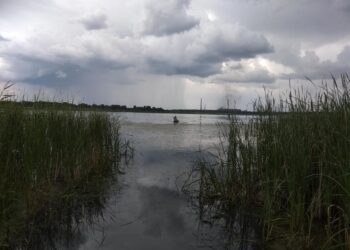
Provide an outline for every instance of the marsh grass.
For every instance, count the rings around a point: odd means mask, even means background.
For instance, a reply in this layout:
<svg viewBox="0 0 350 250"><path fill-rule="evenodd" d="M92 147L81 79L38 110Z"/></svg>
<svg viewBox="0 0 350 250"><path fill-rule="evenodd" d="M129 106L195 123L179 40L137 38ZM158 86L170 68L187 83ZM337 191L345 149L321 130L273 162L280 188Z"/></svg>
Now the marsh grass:
<svg viewBox="0 0 350 250"><path fill-rule="evenodd" d="M350 89L350 80L348 75L342 75L339 83L334 77L332 84L323 83L314 95L303 89L293 90L284 98L277 99L267 93L265 97L257 100L254 106L259 115L252 117L246 124L236 117L232 117L226 138L229 144L215 163L199 162L193 171L198 177L197 182L193 182L185 189L196 188L199 207L203 209L215 205L216 212L230 217L238 208L259 218L259 222L255 225L261 233L259 238L264 246L271 249L350 249Z"/></svg>
<svg viewBox="0 0 350 250"><path fill-rule="evenodd" d="M63 227L73 225L65 222L76 217L75 223L81 220L82 214L88 214L92 215L98 213L98 207L102 207L107 188L106 184L116 175L120 168L120 159L124 153L121 143L118 120L103 112L85 112L51 109L46 110L33 108L28 110L17 104L3 102L0 115L0 249L24 249L23 244L30 247L33 242L40 242L35 240L35 233L39 227L48 230L53 227L57 229L61 223ZM62 216L66 219L55 222L54 218ZM35 228L33 224L40 226ZM60 210L56 209L61 206Z"/></svg>

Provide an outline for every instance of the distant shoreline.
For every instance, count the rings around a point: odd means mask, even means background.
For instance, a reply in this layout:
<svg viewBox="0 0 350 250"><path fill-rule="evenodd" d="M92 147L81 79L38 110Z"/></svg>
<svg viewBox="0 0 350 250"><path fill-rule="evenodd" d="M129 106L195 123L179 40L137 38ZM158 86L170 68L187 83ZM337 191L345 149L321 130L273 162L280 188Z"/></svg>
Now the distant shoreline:
<svg viewBox="0 0 350 250"><path fill-rule="evenodd" d="M238 111L240 112L234 111L230 111L210 110L202 110L184 109L178 110L180 109L173 110L169 109L169 110L158 111L154 111L144 110L146 111L129 109L127 110L111 111L114 112L121 112L140 113L150 113L169 114L189 114L208 115L226 115L230 114L235 115L252 115L256 114L256 112L244 111Z"/></svg>
<svg viewBox="0 0 350 250"><path fill-rule="evenodd" d="M68 109L88 111L95 111L118 112L123 112L146 113L183 114L223 115L253 115L258 113L255 112L237 109L225 109L223 108L215 110L211 110L205 109L206 110L194 109L165 109L157 107L146 106L140 107L138 106L128 107L124 105L108 105L100 104L102 105L91 104L93 105L83 103L77 104L66 102L60 102L38 101L0 101L0 107L13 106L11 105L20 106L26 108L49 109Z"/></svg>

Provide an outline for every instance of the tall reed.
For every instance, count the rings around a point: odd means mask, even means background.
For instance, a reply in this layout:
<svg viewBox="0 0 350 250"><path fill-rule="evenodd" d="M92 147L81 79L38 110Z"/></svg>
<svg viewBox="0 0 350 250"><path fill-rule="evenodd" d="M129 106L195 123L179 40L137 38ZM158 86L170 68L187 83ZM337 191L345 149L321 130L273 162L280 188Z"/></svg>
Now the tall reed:
<svg viewBox="0 0 350 250"><path fill-rule="evenodd" d="M49 110L24 109L17 105L6 105L0 112L0 248L8 249L13 242L22 238L26 222L37 215L52 199L61 200L65 197L77 196L77 189L81 195L86 195L89 188L99 182L102 177L107 175L114 176L118 170L121 156L121 145L118 121L104 113Z"/></svg>
<svg viewBox="0 0 350 250"><path fill-rule="evenodd" d="M286 98L277 99L269 94L255 102L254 108L260 114L250 118L248 123L244 123L239 117L232 117L227 136L228 144L223 155L213 166L207 163L200 163L195 169L199 176L199 200L206 206L211 203L229 215L238 206L259 215L260 221L257 226L261 229L260 237L267 248L288 249L350 249L350 106L350 80L348 75L341 75L340 82L333 78L332 84L323 83L314 95L303 89L292 90Z"/></svg>

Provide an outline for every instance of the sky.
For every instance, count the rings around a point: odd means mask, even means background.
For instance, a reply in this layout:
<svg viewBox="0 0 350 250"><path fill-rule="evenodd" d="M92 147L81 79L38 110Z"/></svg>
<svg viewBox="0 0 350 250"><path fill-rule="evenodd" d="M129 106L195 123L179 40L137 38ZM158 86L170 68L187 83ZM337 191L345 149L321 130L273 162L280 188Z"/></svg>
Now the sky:
<svg viewBox="0 0 350 250"><path fill-rule="evenodd" d="M315 80L327 80L333 75L338 76L342 73L350 73L350 0L161 0L73 0L0 0L0 83L11 81L16 83L11 89L18 98L28 98L34 94L50 99L101 104L145 105L167 108L199 108L201 97L207 110L225 106L228 98L236 108L250 109L253 100L265 92L282 93L290 86L309 85L305 77Z"/></svg>

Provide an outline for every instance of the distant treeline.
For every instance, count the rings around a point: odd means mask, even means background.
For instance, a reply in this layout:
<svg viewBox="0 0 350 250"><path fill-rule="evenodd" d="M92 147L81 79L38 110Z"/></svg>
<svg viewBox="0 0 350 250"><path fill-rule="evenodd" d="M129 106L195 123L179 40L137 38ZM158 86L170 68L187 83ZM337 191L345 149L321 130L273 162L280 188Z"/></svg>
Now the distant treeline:
<svg viewBox="0 0 350 250"><path fill-rule="evenodd" d="M160 107L142 106L138 106L128 107L125 105L120 105L114 104L110 105L100 104L90 104L82 103L76 104L68 102L41 101L40 101L1 101L0 104L2 108L8 105L19 105L26 108L40 108L47 109L45 108L68 109L91 110L96 110L114 112L135 112L158 113L168 113L191 114L254 114L254 112L246 111L247 110L219 108L215 110L211 110L207 109L206 110L192 109L164 109Z"/></svg>

